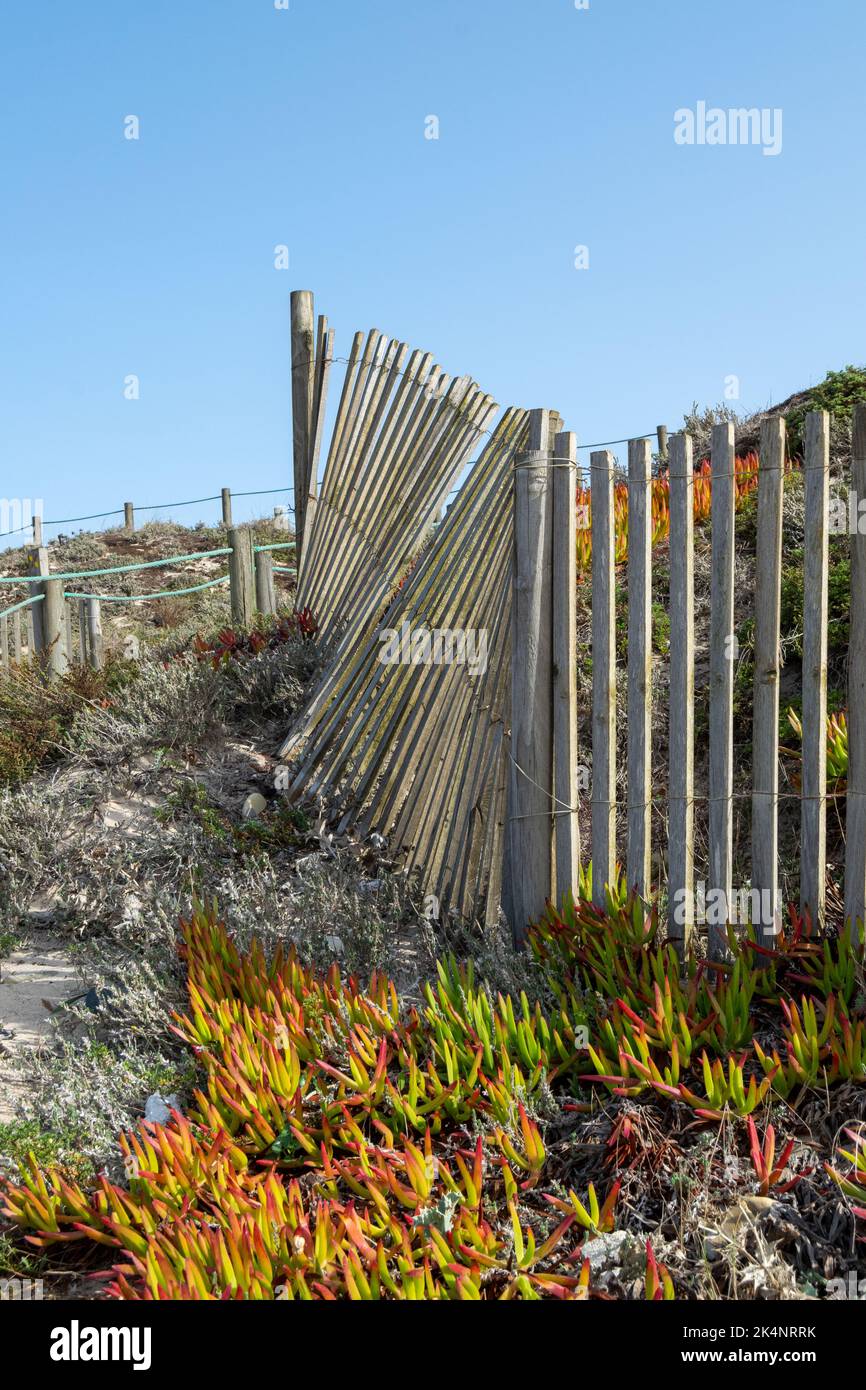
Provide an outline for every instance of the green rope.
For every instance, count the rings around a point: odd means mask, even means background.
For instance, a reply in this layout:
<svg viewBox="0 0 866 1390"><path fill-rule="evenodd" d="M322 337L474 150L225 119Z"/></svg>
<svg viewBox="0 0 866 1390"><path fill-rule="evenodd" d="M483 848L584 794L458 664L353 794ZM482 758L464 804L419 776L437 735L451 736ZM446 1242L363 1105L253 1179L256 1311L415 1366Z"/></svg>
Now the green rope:
<svg viewBox="0 0 866 1390"><path fill-rule="evenodd" d="M0 611L0 617L6 617L18 611L43 600L45 596L40 594L26 599L4 610Z"/></svg>
<svg viewBox="0 0 866 1390"><path fill-rule="evenodd" d="M273 573L287 573L296 574L296 568L288 566L273 566Z"/></svg>
<svg viewBox="0 0 866 1390"><path fill-rule="evenodd" d="M63 596L67 599L96 599L102 602L142 602L161 598L174 597L192 594L227 582L230 575L226 574L216 579L210 580L197 585L186 588L161 591L143 595L107 595L89 594L65 591Z"/></svg>
<svg viewBox="0 0 866 1390"><path fill-rule="evenodd" d="M0 583L27 583L53 581L63 581L132 572L151 568L175 564L232 553L231 547L227 547L208 551L169 557L165 559L137 563L124 566L87 571L27 576L0 577Z"/></svg>
<svg viewBox="0 0 866 1390"><path fill-rule="evenodd" d="M292 542L258 545L254 545L254 552L258 553L288 549L295 549L295 541Z"/></svg>

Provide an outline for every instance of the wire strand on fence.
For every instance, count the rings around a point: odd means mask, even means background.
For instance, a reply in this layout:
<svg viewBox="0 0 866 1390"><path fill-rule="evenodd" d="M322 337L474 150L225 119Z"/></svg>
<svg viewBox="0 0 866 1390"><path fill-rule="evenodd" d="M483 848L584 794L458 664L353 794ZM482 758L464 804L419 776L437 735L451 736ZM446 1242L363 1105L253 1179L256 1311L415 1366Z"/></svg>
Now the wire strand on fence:
<svg viewBox="0 0 866 1390"><path fill-rule="evenodd" d="M170 503L145 505L133 504L134 511L141 512L167 510L221 500L222 494L213 496ZM125 515L125 508L118 508L94 514L53 520L43 520L44 527L74 524L85 521ZM249 491L232 492L232 497L243 497L273 495L284 493L293 493L294 489L289 487ZM0 533L0 539L30 531L32 523Z"/></svg>

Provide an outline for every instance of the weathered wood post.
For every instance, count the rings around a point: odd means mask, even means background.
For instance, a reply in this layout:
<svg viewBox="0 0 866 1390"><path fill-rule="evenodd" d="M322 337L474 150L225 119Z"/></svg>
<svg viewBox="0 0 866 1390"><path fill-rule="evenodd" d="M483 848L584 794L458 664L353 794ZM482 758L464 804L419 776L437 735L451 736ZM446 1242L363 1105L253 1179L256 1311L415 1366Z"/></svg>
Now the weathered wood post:
<svg viewBox="0 0 866 1390"><path fill-rule="evenodd" d="M32 519L33 533L33 543L36 548L43 546L43 520L41 515L34 515Z"/></svg>
<svg viewBox="0 0 866 1390"><path fill-rule="evenodd" d="M668 428L664 425L658 425L657 430L658 452L660 461L665 464L668 459Z"/></svg>
<svg viewBox="0 0 866 1390"><path fill-rule="evenodd" d="M64 629L64 638L67 656L68 666L73 664L73 657L72 611L70 602L64 598L63 605Z"/></svg>
<svg viewBox="0 0 866 1390"><path fill-rule="evenodd" d="M712 559L710 632L709 763L709 866L708 887L712 892L724 894L724 903L730 908L732 894L733 858L733 708L734 670L738 649L734 631L735 436L733 423L725 423L714 427L712 434L711 463L712 492L711 505ZM723 960L729 955L726 926L710 923L708 927L709 957L714 960Z"/></svg>
<svg viewBox="0 0 866 1390"><path fill-rule="evenodd" d="M628 743L627 887L647 900L651 889L651 757L652 735L652 612L651 567L652 562L651 449L648 439L636 439L629 443L628 549Z"/></svg>
<svg viewBox="0 0 866 1390"><path fill-rule="evenodd" d="M65 638L65 611L66 603L63 592L63 581L51 580L48 553L44 546L31 551L28 570L30 574L44 577L41 582L31 585L31 593L42 596L42 601L32 605L35 650L49 680L57 679L65 673L69 664Z"/></svg>
<svg viewBox="0 0 866 1390"><path fill-rule="evenodd" d="M13 630L12 647L13 657L16 664L20 665L22 661L23 648L22 635L22 613L20 609L13 616Z"/></svg>
<svg viewBox="0 0 866 1390"><path fill-rule="evenodd" d="M755 623L753 710L752 887L759 894L760 922L753 922L758 942L766 945L782 923L778 900L778 844L780 637L784 467L786 438L785 420L779 416L764 420L761 433L756 544Z"/></svg>
<svg viewBox="0 0 866 1390"><path fill-rule="evenodd" d="M295 530L300 556L305 526L312 450L315 367L314 311L313 294L308 291L294 291L291 296L291 342L293 443Z"/></svg>
<svg viewBox="0 0 866 1390"><path fill-rule="evenodd" d="M253 533L249 526L232 527L228 533L228 543L231 548L229 565L232 622L239 627L248 627L252 622L255 610L255 593Z"/></svg>
<svg viewBox="0 0 866 1390"><path fill-rule="evenodd" d="M85 600L86 608L87 651L89 664L92 669L98 671L103 668L104 660L104 646L101 615L101 605L99 599L93 597Z"/></svg>
<svg viewBox="0 0 866 1390"><path fill-rule="evenodd" d="M0 667L4 672L8 672L10 665L9 638L9 620L7 615L0 617Z"/></svg>
<svg viewBox="0 0 866 1390"><path fill-rule="evenodd" d="M529 924L543 914L551 890L552 836L554 801L552 754L552 565L551 411L533 410L530 416L529 451L517 460L514 484L514 548L512 650L512 718L509 820L512 925L515 943L522 944Z"/></svg>
<svg viewBox="0 0 866 1390"><path fill-rule="evenodd" d="M805 489L805 540L804 593L808 598L804 605L802 683L803 711L801 833L801 912L810 916L815 927L825 927L827 820L827 733L829 543L830 417L825 410L807 414L804 479Z"/></svg>
<svg viewBox="0 0 866 1390"><path fill-rule="evenodd" d="M255 566L256 606L258 612L269 617L276 612L276 598L274 582L273 561L273 553L269 551L257 551L254 556Z"/></svg>
<svg viewBox="0 0 866 1390"><path fill-rule="evenodd" d="M87 599L80 599L78 602L78 615L79 657L80 663L83 667L87 665Z"/></svg>
<svg viewBox="0 0 866 1390"><path fill-rule="evenodd" d="M591 453L592 623L593 698L592 733L593 763L592 798L592 895L595 906L604 908L606 900L606 887L613 882L616 859L616 687L615 563L614 457L608 450Z"/></svg>
<svg viewBox="0 0 866 1390"><path fill-rule="evenodd" d="M135 530L134 505L132 502L124 502L124 529L130 533Z"/></svg>
<svg viewBox="0 0 866 1390"><path fill-rule="evenodd" d="M564 432L556 435L553 480L552 518L553 744L555 811L556 902L561 904L566 894L577 889L580 866L580 834L578 808L577 663L576 640L577 576L576 535L577 435Z"/></svg>
<svg viewBox="0 0 866 1390"><path fill-rule="evenodd" d="M221 490L222 522L226 529L230 529L233 525L232 516L232 503L231 492L229 488L223 487Z"/></svg>
<svg viewBox="0 0 866 1390"><path fill-rule="evenodd" d="M692 438L682 432L672 438L670 450L670 668L669 783L670 793L668 875L669 907L668 936L681 955L685 954L694 924L694 698L695 669L694 618L694 475Z"/></svg>
<svg viewBox="0 0 866 1390"><path fill-rule="evenodd" d="M845 894L845 914L856 939L863 940L866 927L866 534L861 534L859 526L850 539L851 564L850 636L849 640L848 691L849 762L847 785ZM854 410L851 488L855 504L855 516L859 516L858 508L866 497L866 405L858 403Z"/></svg>

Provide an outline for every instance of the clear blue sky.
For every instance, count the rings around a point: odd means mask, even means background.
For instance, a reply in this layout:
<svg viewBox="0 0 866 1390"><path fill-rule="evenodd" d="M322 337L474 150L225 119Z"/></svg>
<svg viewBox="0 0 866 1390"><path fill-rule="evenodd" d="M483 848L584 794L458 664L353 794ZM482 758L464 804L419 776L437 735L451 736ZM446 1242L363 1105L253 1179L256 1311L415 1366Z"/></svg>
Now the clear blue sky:
<svg viewBox="0 0 866 1390"><path fill-rule="evenodd" d="M311 288L335 327L341 356L356 329L374 326L436 353L446 371L471 374L503 404L556 407L585 443L676 425L691 402L716 403L730 374L741 378L741 408L764 405L848 362L865 360L866 188L864 173L866 5L851 0L591 0L588 12L565 0L293 0L285 12L268 0L5 0L0 21L0 168L4 193L0 232L0 497L43 497L47 517L206 495L224 486L277 488L290 482L288 299L291 288ZM677 146L673 112L707 105L783 109L785 141L777 158L755 147ZM274 246L289 245L290 270L274 269ZM124 400L124 378L139 376L141 399ZM574 269L575 245L589 246L590 270ZM140 140L124 139L126 116L140 117ZM428 115L440 119L439 141L423 138Z"/></svg>

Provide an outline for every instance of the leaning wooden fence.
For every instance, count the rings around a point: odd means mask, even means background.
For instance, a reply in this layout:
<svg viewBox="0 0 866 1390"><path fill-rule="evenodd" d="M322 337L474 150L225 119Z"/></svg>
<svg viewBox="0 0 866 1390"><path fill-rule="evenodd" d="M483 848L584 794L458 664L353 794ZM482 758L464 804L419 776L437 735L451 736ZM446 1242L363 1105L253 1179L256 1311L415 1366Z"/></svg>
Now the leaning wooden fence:
<svg viewBox="0 0 866 1390"><path fill-rule="evenodd" d="M472 435L432 426L435 403L450 399L441 382L422 405L415 355L395 399L385 407L406 355L403 347L375 334L355 338L320 495L309 514L299 576L305 604L322 612L335 654L309 707L283 745L292 797L317 797L338 831L385 835L391 852L441 909L492 916L503 905L519 940L550 901L561 902L592 859L592 897L601 908L619 860L629 888L648 900L661 885L667 889L670 938L682 948L695 926L695 808L707 813L706 886L725 905L734 903L734 697L738 648L734 624L737 467L733 426L716 426L711 447L711 585L709 637L707 785L699 794L695 783L695 684L694 495L697 478L692 441L684 434L663 437L670 492L668 777L661 789L653 786L653 455L648 437L629 443L626 614L618 613L615 520L616 460L602 449L590 456L592 566L591 787L584 791L579 780L575 546L576 437L564 431L554 411L506 411L433 539L428 527ZM751 901L760 905L754 926L771 938L779 928L779 753L782 514L786 474L785 421L774 417L763 424L757 501L751 809ZM802 785L797 792L801 821L801 909L822 925L826 915L827 786L826 767L830 459L828 415L818 411L806 421ZM866 535L852 535L845 913L862 930L866 903ZM482 629L487 639L487 666L473 674L459 660L446 667L413 654L413 640ZM617 768L618 618L627 621L625 769ZM857 408L850 489L866 497L866 407ZM460 385L473 430L485 430L493 405L480 391ZM708 929L711 956L725 954L728 912ZM383 657L401 631L407 636L402 655ZM666 817L665 843L659 843L657 809ZM592 827L582 845L581 818Z"/></svg>

